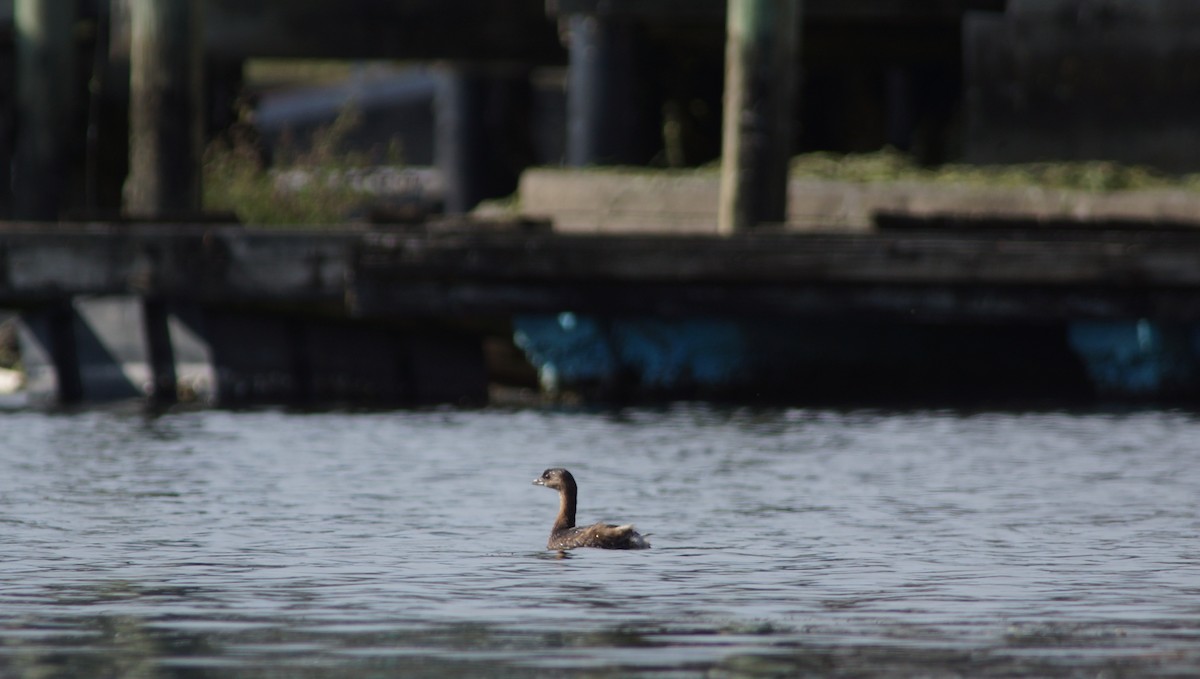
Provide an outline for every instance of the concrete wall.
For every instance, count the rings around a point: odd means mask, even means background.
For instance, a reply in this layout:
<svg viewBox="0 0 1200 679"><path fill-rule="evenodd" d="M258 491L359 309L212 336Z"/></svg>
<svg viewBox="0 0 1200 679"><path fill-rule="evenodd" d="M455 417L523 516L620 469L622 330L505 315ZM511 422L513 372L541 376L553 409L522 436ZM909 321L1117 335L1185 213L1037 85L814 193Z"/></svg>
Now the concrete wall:
<svg viewBox="0 0 1200 679"><path fill-rule="evenodd" d="M880 212L901 213L915 217L952 216L1000 218L1169 221L1192 222L1200 215L1200 193L1177 189L1130 190L1103 193L1038 187L1003 187L976 185L943 185L924 182L849 182L796 178L790 182L787 228L794 230L863 231L873 228L875 215ZM557 231L577 233L716 233L717 174L704 172L648 174L624 171L538 169L525 172L520 183L520 209L525 216L552 219Z"/></svg>

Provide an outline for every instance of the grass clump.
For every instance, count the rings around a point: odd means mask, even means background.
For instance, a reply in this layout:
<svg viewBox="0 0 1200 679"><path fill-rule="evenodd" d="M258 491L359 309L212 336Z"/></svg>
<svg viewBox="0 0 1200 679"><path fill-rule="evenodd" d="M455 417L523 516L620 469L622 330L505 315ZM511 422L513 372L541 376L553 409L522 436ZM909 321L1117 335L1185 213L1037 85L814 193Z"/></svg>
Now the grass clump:
<svg viewBox="0 0 1200 679"><path fill-rule="evenodd" d="M866 183L873 182L915 181L939 184L964 184L982 186L1017 187L1035 186L1049 188L1103 192L1157 188L1172 188L1200 190L1200 175L1171 176L1144 166L1122 164L1110 161L1065 161L1021 163L1001 165L974 165L954 163L931 167L919 165L905 154L890 148L871 153L841 154L822 152L805 153L792 159L791 168L792 177Z"/></svg>
<svg viewBox="0 0 1200 679"><path fill-rule="evenodd" d="M814 179L856 183L919 182L937 185L968 185L1018 188L1031 187L1099 192L1150 189L1177 189L1200 191L1200 174L1170 175L1145 166L1123 164L1111 161L1064 161L1020 163L999 165L978 165L955 163L933 166L921 165L905 154L892 148L865 153L808 152L792 157L790 171L792 179ZM673 177L701 176L720 172L720 159L699 167L663 169L631 166L597 167L586 170L599 173Z"/></svg>
<svg viewBox="0 0 1200 679"><path fill-rule="evenodd" d="M354 108L345 108L330 125L316 131L307 150L297 151L292 144L282 144L273 167L268 168L258 143L244 128L239 128L208 146L204 159L204 209L215 212L232 212L242 223L258 225L315 225L341 222L369 197L369 193L346 178L372 165L368 154L344 151L346 137L360 124L361 116ZM388 155L398 155L393 148Z"/></svg>

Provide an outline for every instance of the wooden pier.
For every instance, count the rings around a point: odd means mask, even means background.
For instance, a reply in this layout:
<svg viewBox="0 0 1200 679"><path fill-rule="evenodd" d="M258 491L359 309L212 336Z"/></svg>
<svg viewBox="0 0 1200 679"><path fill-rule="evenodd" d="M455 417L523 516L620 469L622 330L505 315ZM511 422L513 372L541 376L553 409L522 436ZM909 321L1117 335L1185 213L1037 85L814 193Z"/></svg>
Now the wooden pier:
<svg viewBox="0 0 1200 679"><path fill-rule="evenodd" d="M852 226L808 220L805 233L788 232L798 204L787 171L795 151L903 149L924 163L944 163L959 146L967 159L1044 157L1043 146L1013 143L1024 124L1035 138L1063 139L1059 157L1114 158L1194 170L1196 128L1182 112L1197 14L1175 2L805 0L468 0L373 2L181 0L168 9L148 0L71 3L17 0L11 17L0 13L0 73L19 95L0 100L0 215L23 220L0 225L0 307L18 310L30 393L56 404L139 396L166 404L182 397L221 403L482 403L502 357L531 364L514 372L548 387L694 395L770 391L805 400L831 387L856 396L877 389L899 393L1039 393L1045 380L1064 393L1200 398L1200 237L1187 207L1182 223L969 220L958 214L876 213ZM409 227L354 225L285 230L204 222L199 166L204 138L230 128L245 60L266 57L437 60L436 86L420 88L430 102L444 218ZM689 204L691 234L637 233L573 234L536 222L490 223L464 218L481 200L510 195L532 165L698 167L722 159L721 188ZM1111 68L1115 52L1146 69ZM1145 126L1170 111L1171 126Z"/></svg>
<svg viewBox="0 0 1200 679"><path fill-rule="evenodd" d="M990 228L899 228L864 234L741 233L730 236L562 235L533 222L507 224L448 221L421 229L347 227L334 230L283 230L197 224L8 224L0 227L0 307L19 310L26 322L33 379L53 402L103 399L102 393L173 400L179 391L204 392L215 403L479 403L487 400L489 342L511 343L515 319L571 314L602 319L653 319L657 322L806 323L840 327L993 328L999 336L1013 328L1055 329L1064 344L1072 323L1150 323L1176 329L1200 326L1200 232L1181 226L1136 229L1064 224L1041 228L994 225ZM117 375L130 388L97 387L97 375ZM185 375L198 370L205 375L199 387ZM125 366L98 369L95 362Z"/></svg>
<svg viewBox="0 0 1200 679"><path fill-rule="evenodd" d="M437 223L427 228L254 229L236 225L79 223L57 225L10 223L0 225L0 307L27 308L80 296L130 295L214 305L279 305L350 318L401 318L411 316L497 316L564 311L673 315L732 314L898 315L934 319L984 321L1145 317L1200 321L1200 230L1162 225L1140 228L1090 228L1064 223L1039 228L909 229L853 234L755 231L727 236L667 235L558 235L539 223L480 223L463 220Z"/></svg>
<svg viewBox="0 0 1200 679"><path fill-rule="evenodd" d="M353 265L348 312L360 316L452 312L465 314L587 312L675 317L701 315L775 315L992 322L1146 317L1200 321L1200 231L1053 229L933 230L855 234L740 233L730 236L577 235L464 233L435 236L388 233L365 233Z"/></svg>

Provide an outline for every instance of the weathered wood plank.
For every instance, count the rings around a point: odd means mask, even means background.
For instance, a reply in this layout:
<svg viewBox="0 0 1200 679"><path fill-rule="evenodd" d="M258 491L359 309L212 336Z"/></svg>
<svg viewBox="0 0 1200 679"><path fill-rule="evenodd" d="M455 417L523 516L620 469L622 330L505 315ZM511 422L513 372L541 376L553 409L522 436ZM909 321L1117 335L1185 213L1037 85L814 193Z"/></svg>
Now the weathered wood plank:
<svg viewBox="0 0 1200 679"><path fill-rule="evenodd" d="M1087 233L966 235L925 232L921 233L837 235L754 234L728 238L694 236L478 235L432 237L389 233L365 235L366 248L354 268L361 274L408 278L479 278L485 280L529 279L670 282L833 282L854 283L1119 285L1133 283L1200 286L1200 234L1147 234Z"/></svg>
<svg viewBox="0 0 1200 679"><path fill-rule="evenodd" d="M267 305L330 315L387 319L477 316L496 317L525 312L592 311L620 314L788 314L928 318L990 322L1093 318L1150 318L1200 320L1200 233L1185 231L988 230L977 233L938 230L850 235L755 233L725 238L706 236L566 236L554 233L453 228L428 233L399 230L287 231L188 225L76 225L53 228L11 224L0 226L0 306L33 306L56 302L72 295L126 294L228 307Z"/></svg>
<svg viewBox="0 0 1200 679"><path fill-rule="evenodd" d="M352 232L333 233L252 231L233 227L201 227L185 225L77 225L48 229L9 224L0 230L0 304L23 306L75 295L132 293L163 298L220 302L233 305L260 302L341 305L350 251L358 236Z"/></svg>
<svg viewBox="0 0 1200 679"><path fill-rule="evenodd" d="M843 0L805 0L805 16L844 20L900 21L925 20L958 20L966 10L1003 11L1007 0L856 0L850 3ZM702 19L718 23L725 18L726 0L547 0L547 11L552 14L599 13L617 17L661 20Z"/></svg>
<svg viewBox="0 0 1200 679"><path fill-rule="evenodd" d="M756 235L726 239L697 237L526 237L518 242L482 239L408 240L395 234L371 236L356 265L349 306L358 315L551 313L563 310L620 314L685 315L787 315L918 318L985 322L1154 317L1194 320L1200 313L1200 237L1139 234L1058 235L1029 241L1027 235L999 238L926 234L851 236Z"/></svg>
<svg viewBox="0 0 1200 679"><path fill-rule="evenodd" d="M1200 297L1194 291L1086 289L1055 287L1019 287L791 284L734 285L602 285L567 284L556 286L517 283L481 284L470 282L423 283L404 286L377 286L368 282L356 286L351 299L351 311L360 318L381 318L401 316L500 317L513 314L574 312L627 317L695 318L702 317L826 318L846 321L963 322L990 324L1060 322L1102 319L1152 319L1166 321L1195 321L1200 318Z"/></svg>

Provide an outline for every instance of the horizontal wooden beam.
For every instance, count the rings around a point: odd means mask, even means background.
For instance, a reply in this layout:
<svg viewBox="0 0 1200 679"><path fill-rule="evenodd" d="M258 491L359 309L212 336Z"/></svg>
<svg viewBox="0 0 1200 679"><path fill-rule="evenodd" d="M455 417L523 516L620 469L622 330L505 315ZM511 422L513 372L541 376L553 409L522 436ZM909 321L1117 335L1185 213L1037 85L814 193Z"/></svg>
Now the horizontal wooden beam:
<svg viewBox="0 0 1200 679"><path fill-rule="evenodd" d="M350 296L352 315L361 318L383 319L409 317L481 317L500 318L523 314L554 314L566 311L619 317L698 318L814 318L852 322L1035 324L1092 320L1154 319L1160 321L1194 322L1200 319L1200 294L1176 289L1133 290L1105 288L1066 288L1058 286L937 286L836 284L645 285L563 283L557 287L524 283L482 284L469 281L413 284L404 286L382 285L369 280L357 282Z"/></svg>
<svg viewBox="0 0 1200 679"><path fill-rule="evenodd" d="M1200 233L1182 230L1120 231L1038 230L963 232L936 230L844 235L755 233L733 236L566 236L540 230L469 227L464 221L427 232L395 229L285 230L203 225L72 225L48 227L29 224L0 225L0 307L25 307L57 302L74 295L132 294L221 306L271 305L383 320L420 316L505 316L516 313L595 312L630 315L794 315L1004 322L1124 318L1200 321Z"/></svg>
<svg viewBox="0 0 1200 679"><path fill-rule="evenodd" d="M332 4L323 0L210 0L207 7L209 28L206 41L211 57L235 60L255 56L310 58L342 58L504 60L559 63L566 59L553 18L547 16L540 0L388 0L343 0Z"/></svg>
<svg viewBox="0 0 1200 679"><path fill-rule="evenodd" d="M511 61L525 63L561 63L566 59L554 18L547 15L542 0L392 0L341 0L335 4L322 0L206 0L204 47L210 60L233 62L256 57L335 59L378 59ZM129 35L117 26L110 51L115 56L129 53Z"/></svg>
<svg viewBox="0 0 1200 679"><path fill-rule="evenodd" d="M502 281L523 280L565 281L754 283L758 282L851 283L944 285L990 284L1003 285L1200 286L1200 232L1178 233L1057 232L956 234L943 232L844 234L751 233L732 236L558 235L554 234L514 235L471 234L435 237L369 232L355 268L360 274L401 280L410 279Z"/></svg>
<svg viewBox="0 0 1200 679"><path fill-rule="evenodd" d="M632 315L793 315L999 322L1025 322L1095 318L1164 318L1200 320L1200 234L994 234L986 235L927 233L843 235L750 234L726 238L699 236L600 236L464 237L431 241L387 234L370 234L357 262L349 297L352 312L365 316L434 313L475 314L543 313L563 310Z"/></svg>
<svg viewBox="0 0 1200 679"><path fill-rule="evenodd" d="M687 41L695 39L698 30L705 36L701 41L719 49L720 43L708 33L720 35L725 15L725 0L390 0L344 0L333 5L323 0L210 0L206 4L205 51L212 60L232 62L258 57L290 58L509 61L544 64L564 64L567 54L559 38L557 19L573 14L592 14L644 23L659 33ZM957 26L965 12L975 10L1003 11L1006 0L871 0L848 2L841 0L809 0L805 5L804 21L817 28L809 38L810 46L824 45L824 31L832 27L869 25L883 29L869 33L872 46L882 37L906 44L913 42L895 33L898 26L908 31ZM0 2L0 43L12 40L12 14ZM114 57L129 53L128 31L116 30L110 52ZM840 45L848 40L844 31L835 31L831 44ZM862 47L838 48L858 54Z"/></svg>
<svg viewBox="0 0 1200 679"><path fill-rule="evenodd" d="M39 228L32 225L10 224L0 227L0 306L29 306L76 295L133 294L229 304L274 303L343 304L347 263L358 236L350 231L333 233L314 231L296 232L185 225L158 225L79 224Z"/></svg>
<svg viewBox="0 0 1200 679"><path fill-rule="evenodd" d="M967 11L1003 11L1008 0L853 0L804 0L804 14L806 19L848 21L957 21ZM725 20L726 0L547 0L547 12L556 15L582 13L643 20L672 21L695 19L720 22Z"/></svg>

